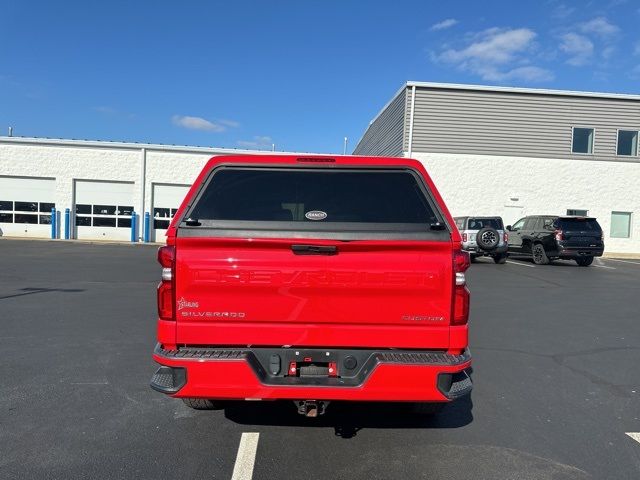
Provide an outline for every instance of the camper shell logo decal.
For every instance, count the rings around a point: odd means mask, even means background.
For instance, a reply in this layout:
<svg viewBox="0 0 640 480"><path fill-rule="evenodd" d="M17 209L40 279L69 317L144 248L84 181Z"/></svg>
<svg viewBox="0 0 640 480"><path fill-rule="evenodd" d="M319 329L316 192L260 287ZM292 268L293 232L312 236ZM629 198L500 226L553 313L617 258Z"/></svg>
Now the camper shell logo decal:
<svg viewBox="0 0 640 480"><path fill-rule="evenodd" d="M328 217L326 212L314 210L315 211L310 211L305 214L305 217L310 220L316 221L321 220L323 220Z"/></svg>

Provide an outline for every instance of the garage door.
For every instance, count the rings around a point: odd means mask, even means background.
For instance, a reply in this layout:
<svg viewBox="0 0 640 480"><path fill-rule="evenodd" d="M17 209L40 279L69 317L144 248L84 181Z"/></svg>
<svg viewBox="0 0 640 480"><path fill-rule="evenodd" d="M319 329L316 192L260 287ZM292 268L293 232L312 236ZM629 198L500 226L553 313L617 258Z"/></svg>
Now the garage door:
<svg viewBox="0 0 640 480"><path fill-rule="evenodd" d="M76 180L74 188L75 212L75 238L84 239L113 240L125 241L130 240L131 228L131 217L134 210L133 194L134 182L113 182Z"/></svg>
<svg viewBox="0 0 640 480"><path fill-rule="evenodd" d="M0 177L0 230L2 235L9 236L41 237L46 238L51 236L51 210L55 205L55 180L50 178L12 177Z"/></svg>
<svg viewBox="0 0 640 480"><path fill-rule="evenodd" d="M166 230L182 201L189 191L190 185L172 184L153 184L153 208L152 212L153 222L153 232L152 241L163 241Z"/></svg>

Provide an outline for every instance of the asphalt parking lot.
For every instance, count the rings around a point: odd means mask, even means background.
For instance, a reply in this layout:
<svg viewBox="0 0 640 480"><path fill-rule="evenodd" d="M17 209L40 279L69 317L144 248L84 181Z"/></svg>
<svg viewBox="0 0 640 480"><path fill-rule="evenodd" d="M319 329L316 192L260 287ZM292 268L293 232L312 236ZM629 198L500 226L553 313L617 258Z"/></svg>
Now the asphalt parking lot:
<svg viewBox="0 0 640 480"><path fill-rule="evenodd" d="M468 276L472 293L471 346L474 357L475 390L467 404L449 406L436 420L413 416L392 405L332 404L324 418L308 419L298 416L290 403L241 403L224 411L198 412L151 390L147 384L155 368L150 355L155 342L155 288L160 274L153 246L101 245L1 239L0 244L0 316L2 320L0 375L0 478L201 478L230 479L242 433L259 433L253 479L416 479L640 479L640 444L625 433L640 432L640 261L599 260L587 269L566 261L539 267L525 261L511 261L504 266L481 260L472 266Z"/></svg>

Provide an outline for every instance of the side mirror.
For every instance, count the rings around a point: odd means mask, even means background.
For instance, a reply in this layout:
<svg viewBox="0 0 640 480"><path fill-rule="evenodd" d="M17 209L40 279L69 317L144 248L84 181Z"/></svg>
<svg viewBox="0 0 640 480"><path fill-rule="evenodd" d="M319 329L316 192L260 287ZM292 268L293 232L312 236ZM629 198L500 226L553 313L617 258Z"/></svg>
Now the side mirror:
<svg viewBox="0 0 640 480"><path fill-rule="evenodd" d="M506 228L508 231L513 231L513 227L511 225L507 225Z"/></svg>

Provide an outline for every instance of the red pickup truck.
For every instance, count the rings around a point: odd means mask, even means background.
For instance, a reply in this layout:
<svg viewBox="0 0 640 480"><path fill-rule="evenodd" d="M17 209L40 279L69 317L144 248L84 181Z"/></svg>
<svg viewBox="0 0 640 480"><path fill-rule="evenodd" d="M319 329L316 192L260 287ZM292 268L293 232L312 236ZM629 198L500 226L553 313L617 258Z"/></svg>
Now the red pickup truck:
<svg viewBox="0 0 640 480"><path fill-rule="evenodd" d="M469 255L461 250L461 239L453 220L422 164L412 159L389 158L261 155L218 156L210 159L185 198L167 232L167 243L157 253L163 276L157 292L158 308L157 345L152 356L160 365L150 384L157 391L183 399L187 405L199 409L220 408L229 400L294 400L299 412L310 417L322 414L330 401L395 401L416 404L421 411L433 413L439 406L469 393L472 387L468 335L469 296L464 273L469 265Z"/></svg>

